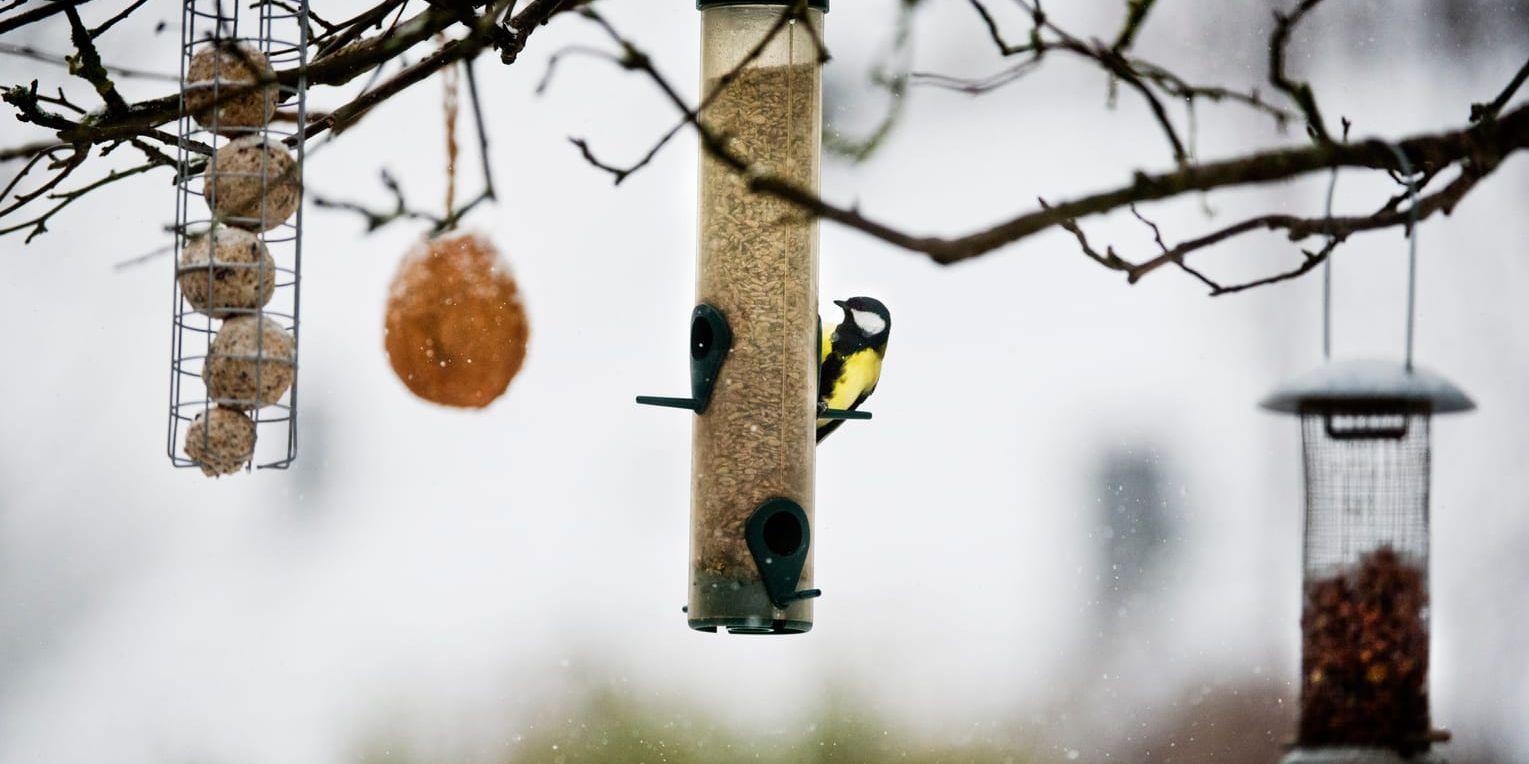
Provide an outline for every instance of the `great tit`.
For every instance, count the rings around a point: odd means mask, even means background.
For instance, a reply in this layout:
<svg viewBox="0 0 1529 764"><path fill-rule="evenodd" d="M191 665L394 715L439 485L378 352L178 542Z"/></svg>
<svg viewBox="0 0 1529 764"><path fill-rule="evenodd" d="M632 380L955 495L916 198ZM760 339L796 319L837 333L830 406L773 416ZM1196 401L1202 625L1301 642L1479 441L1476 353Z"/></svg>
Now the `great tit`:
<svg viewBox="0 0 1529 764"><path fill-rule="evenodd" d="M890 313L883 303L871 297L854 297L847 300L835 300L834 304L843 309L845 318L831 333L825 332L822 337L819 377L819 408L855 410L874 392L879 378L890 331ZM842 424L843 420L817 419L817 441L821 441Z"/></svg>

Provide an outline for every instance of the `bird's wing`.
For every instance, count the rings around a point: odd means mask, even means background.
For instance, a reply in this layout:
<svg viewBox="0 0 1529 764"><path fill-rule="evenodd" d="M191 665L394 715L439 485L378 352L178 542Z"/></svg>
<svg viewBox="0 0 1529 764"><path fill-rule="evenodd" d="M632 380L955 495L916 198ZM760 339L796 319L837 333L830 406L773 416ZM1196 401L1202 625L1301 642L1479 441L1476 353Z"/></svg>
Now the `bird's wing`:
<svg viewBox="0 0 1529 764"><path fill-rule="evenodd" d="M821 396L830 408L852 409L874 390L879 380L881 360L873 349L866 348L855 352L846 357L837 356L824 366L824 381L828 388L821 391ZM836 365L832 360L839 360Z"/></svg>
<svg viewBox="0 0 1529 764"><path fill-rule="evenodd" d="M880 358L872 349L864 349L846 357L834 356L831 362L824 362L822 369L822 387L819 398L831 408L855 410L873 393L879 380ZM819 443L840 426L844 420L823 420L818 420L817 439Z"/></svg>

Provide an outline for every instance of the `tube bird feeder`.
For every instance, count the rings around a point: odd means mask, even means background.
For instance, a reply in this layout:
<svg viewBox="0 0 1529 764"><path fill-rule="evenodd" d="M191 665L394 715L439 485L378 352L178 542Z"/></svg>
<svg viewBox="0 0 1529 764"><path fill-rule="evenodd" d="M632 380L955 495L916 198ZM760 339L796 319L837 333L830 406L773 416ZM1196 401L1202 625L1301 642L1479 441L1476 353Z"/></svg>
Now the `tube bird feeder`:
<svg viewBox="0 0 1529 764"><path fill-rule="evenodd" d="M1432 729L1428 701L1429 624L1428 611L1430 428L1432 415L1466 411L1475 406L1462 390L1440 376L1399 363L1357 360L1331 363L1285 385L1262 402L1263 408L1299 416L1302 422L1305 484L1300 712L1296 747L1284 764L1432 762L1431 745L1448 736Z"/></svg>
<svg viewBox="0 0 1529 764"><path fill-rule="evenodd" d="M750 189L747 177L703 149L700 164L696 306L691 320L691 396L687 398L639 398L639 402L694 411L689 599L686 610L691 629L742 634L804 633L812 627L812 532L819 349L817 223L784 201ZM827 0L699 0L702 46L702 123L757 173L771 175L816 193L821 143L821 82L819 42Z"/></svg>

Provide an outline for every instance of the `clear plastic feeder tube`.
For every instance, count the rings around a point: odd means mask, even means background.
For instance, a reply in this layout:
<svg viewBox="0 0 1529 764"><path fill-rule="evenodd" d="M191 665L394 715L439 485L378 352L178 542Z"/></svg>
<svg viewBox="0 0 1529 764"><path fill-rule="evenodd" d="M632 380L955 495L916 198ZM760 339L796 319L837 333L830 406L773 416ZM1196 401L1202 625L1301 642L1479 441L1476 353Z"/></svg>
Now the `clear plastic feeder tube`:
<svg viewBox="0 0 1529 764"><path fill-rule="evenodd" d="M701 149L697 299L722 313L732 331L732 350L721 367L708 409L695 419L693 440L691 570L688 615L692 628L713 631L722 626L735 633L789 633L809 630L813 619L810 599L794 600L779 608L768 594L745 534L750 515L773 498L799 504L810 526L813 511L818 311L817 223L783 201L749 190L745 178ZM701 4L703 94L709 99L701 117L711 129L727 136L732 150L745 157L755 172L776 175L815 192L818 186L821 133L821 79L817 44L824 14L815 8L793 21L789 4ZM810 556L810 528L772 535L768 549L800 541ZM811 556L806 557L798 590L812 587Z"/></svg>

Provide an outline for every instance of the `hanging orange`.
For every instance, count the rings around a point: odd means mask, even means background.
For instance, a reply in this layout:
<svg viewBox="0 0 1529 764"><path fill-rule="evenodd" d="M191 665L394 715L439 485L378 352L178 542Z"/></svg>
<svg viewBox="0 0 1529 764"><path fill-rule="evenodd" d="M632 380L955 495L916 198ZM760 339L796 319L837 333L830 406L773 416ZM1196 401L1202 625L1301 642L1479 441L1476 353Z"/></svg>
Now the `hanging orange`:
<svg viewBox="0 0 1529 764"><path fill-rule="evenodd" d="M473 408L485 407L503 393L524 362L529 331L528 320L512 275L492 244L481 236L469 233L444 236L419 244L406 256L391 286L385 321L385 346L395 373L416 396L444 405Z"/></svg>

